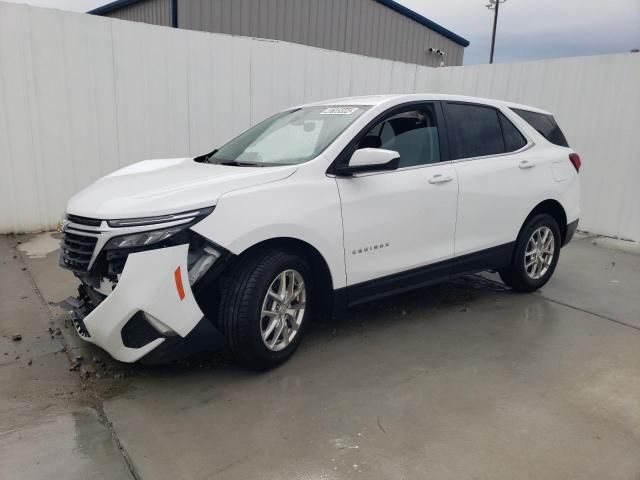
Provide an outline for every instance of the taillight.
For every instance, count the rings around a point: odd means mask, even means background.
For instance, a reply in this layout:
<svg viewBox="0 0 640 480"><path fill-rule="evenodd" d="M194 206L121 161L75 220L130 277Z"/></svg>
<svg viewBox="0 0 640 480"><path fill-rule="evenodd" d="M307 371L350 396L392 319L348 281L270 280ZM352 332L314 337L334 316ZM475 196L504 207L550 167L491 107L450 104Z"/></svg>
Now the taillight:
<svg viewBox="0 0 640 480"><path fill-rule="evenodd" d="M581 167L581 160L580 156L576 153L572 153L568 155L570 160L577 172L579 172L579 171Z"/></svg>

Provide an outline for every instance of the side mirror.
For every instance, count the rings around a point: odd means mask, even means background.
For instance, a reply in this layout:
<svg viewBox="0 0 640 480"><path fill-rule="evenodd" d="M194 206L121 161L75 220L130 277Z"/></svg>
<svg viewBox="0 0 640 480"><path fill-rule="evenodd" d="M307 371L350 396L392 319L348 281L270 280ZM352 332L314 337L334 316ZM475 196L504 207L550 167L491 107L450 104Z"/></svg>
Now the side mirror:
<svg viewBox="0 0 640 480"><path fill-rule="evenodd" d="M395 151L376 148L364 148L355 151L349 160L348 164L337 169L336 173L339 175L350 175L354 173L377 171L385 171L394 170L398 168L400 157L399 153Z"/></svg>

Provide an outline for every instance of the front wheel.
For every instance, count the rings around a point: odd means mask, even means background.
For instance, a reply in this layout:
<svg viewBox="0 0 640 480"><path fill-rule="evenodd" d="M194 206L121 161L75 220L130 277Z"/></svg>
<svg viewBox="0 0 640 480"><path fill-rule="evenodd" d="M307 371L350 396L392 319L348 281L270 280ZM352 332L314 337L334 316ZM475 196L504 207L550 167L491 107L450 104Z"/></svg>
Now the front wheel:
<svg viewBox="0 0 640 480"><path fill-rule="evenodd" d="M520 292L531 292L540 288L548 282L556 267L559 258L561 243L560 229L554 218L547 214L540 214L531 219L522 230L517 241L511 264L504 268L499 270L499 274L504 282L513 289Z"/></svg>
<svg viewBox="0 0 640 480"><path fill-rule="evenodd" d="M232 352L239 362L248 367L261 370L271 368L281 363L291 356L299 344L310 314L312 287L310 269L305 259L293 253L280 249L258 251L243 258L234 270L223 293L219 315L219 324L231 347Z"/></svg>

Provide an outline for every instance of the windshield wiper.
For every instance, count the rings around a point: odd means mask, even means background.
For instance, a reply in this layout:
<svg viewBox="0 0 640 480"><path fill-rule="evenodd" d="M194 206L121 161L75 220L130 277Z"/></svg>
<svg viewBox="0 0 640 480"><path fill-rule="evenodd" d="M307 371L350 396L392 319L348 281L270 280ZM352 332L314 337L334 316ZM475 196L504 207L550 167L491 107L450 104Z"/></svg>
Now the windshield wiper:
<svg viewBox="0 0 640 480"><path fill-rule="evenodd" d="M226 160L210 159L209 163L213 164L217 164L227 166L251 167L261 167L265 165L263 164L251 162L241 162L233 160Z"/></svg>

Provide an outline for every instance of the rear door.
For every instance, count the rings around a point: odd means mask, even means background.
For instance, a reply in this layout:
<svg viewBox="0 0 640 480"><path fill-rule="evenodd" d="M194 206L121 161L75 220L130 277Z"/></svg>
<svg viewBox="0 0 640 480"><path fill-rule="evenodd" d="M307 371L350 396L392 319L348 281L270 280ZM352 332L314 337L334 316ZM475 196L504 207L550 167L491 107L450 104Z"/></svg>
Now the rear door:
<svg viewBox="0 0 640 480"><path fill-rule="evenodd" d="M532 144L499 109L481 104L457 102L443 102L444 112L446 118L450 155L458 177L459 193L454 255L459 256L514 242L525 217L537 203L549 179L549 169L539 166L541 159L537 158L535 149L531 149Z"/></svg>
<svg viewBox="0 0 640 480"><path fill-rule="evenodd" d="M356 137L344 156L348 159L357 148L381 148L398 151L400 155L399 169L392 171L360 173L349 177L337 177L342 209L347 283L351 286L377 280L450 258L454 255L454 236L458 188L455 169L447 160L440 143L445 137L441 128L442 116L438 103L420 103L393 109ZM391 284L398 278L388 278L359 293L352 289L353 295L364 297L377 294L395 286Z"/></svg>

